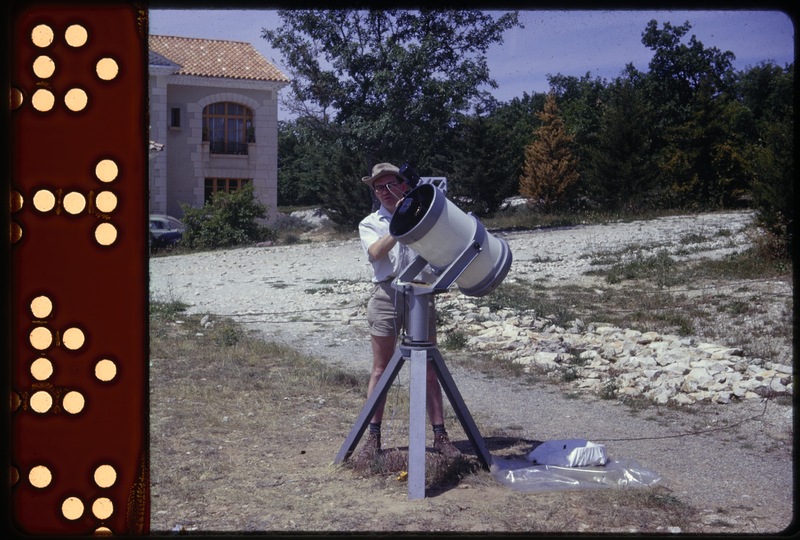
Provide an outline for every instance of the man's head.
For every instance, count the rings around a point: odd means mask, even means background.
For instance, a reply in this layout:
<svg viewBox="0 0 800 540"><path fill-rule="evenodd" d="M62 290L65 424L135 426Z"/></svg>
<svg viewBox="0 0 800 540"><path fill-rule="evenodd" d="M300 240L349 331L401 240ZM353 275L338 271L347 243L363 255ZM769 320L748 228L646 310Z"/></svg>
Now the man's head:
<svg viewBox="0 0 800 540"><path fill-rule="evenodd" d="M410 187L407 183L405 178L400 174L399 168L389 163L379 163L373 167L371 176L363 177L362 181L367 184L372 188L381 204L393 213L399 200L403 198Z"/></svg>

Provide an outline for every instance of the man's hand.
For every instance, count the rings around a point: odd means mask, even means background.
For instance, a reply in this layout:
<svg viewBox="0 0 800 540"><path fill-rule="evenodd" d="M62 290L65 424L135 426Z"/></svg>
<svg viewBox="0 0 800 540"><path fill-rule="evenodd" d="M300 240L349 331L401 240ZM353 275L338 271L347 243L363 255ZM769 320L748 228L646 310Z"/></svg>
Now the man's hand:
<svg viewBox="0 0 800 540"><path fill-rule="evenodd" d="M393 213L398 209L404 200L405 198L405 194L404 196L398 199L397 200L395 204L394 208L392 212Z"/></svg>

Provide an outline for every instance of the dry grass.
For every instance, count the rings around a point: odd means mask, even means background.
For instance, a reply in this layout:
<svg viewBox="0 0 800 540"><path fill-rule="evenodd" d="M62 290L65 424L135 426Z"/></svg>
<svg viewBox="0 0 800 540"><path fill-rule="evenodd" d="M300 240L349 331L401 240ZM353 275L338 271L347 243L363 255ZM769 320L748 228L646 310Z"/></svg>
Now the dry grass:
<svg viewBox="0 0 800 540"><path fill-rule="evenodd" d="M337 531L626 532L665 532L669 526L691 531L696 511L670 496L663 488L643 490L632 489L532 494L519 493L497 483L480 465L466 438L451 430L451 436L462 451L462 457L450 461L429 450L426 465L426 499L408 500L406 484L398 478L407 466L407 451L398 432L379 466L361 467L351 461L335 466L332 461L362 406L368 374L356 376L335 369L285 347L251 338L236 325L224 320L204 329L196 316L183 315L178 304L154 304L151 317L151 530L156 531L213 532ZM521 457L534 441L525 441L489 426L478 425L492 456ZM388 396L396 425L407 425L407 398L402 390L393 388Z"/></svg>

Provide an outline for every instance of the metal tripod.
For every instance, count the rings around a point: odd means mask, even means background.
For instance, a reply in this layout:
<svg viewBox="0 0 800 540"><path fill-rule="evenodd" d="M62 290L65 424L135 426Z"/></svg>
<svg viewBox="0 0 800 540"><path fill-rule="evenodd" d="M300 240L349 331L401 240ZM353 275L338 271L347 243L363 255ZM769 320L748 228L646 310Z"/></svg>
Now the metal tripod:
<svg viewBox="0 0 800 540"><path fill-rule="evenodd" d="M439 381L483 467L489 469L492 459L476 426L437 347L432 342L428 333L429 311L432 294L444 291L463 271L481 250L482 237L465 249L461 256L431 285L414 284L409 281L424 268L428 261L419 256L396 278L393 287L403 290L408 296L410 304L408 335L395 352L335 458L335 463L340 464L351 455L361 438L376 410L378 405L385 396L406 360L411 360L410 387L410 415L408 455L408 499L425 498L426 375L428 362L432 362Z"/></svg>

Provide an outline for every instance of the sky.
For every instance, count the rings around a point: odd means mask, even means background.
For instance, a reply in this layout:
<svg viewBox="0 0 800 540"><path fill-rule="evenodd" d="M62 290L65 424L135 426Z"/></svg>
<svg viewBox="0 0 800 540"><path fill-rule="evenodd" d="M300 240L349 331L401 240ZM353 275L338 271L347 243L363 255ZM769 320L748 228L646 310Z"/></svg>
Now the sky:
<svg viewBox="0 0 800 540"><path fill-rule="evenodd" d="M792 19L785 13L774 10L659 11L655 10L622 11L550 10L520 10L520 20L525 27L505 31L503 44L494 44L488 51L487 58L491 77L499 84L496 90L487 89L500 101L508 101L525 93L549 91L547 76L558 74L581 77L590 72L592 77L600 77L609 81L617 77L629 62L642 71L646 71L653 52L642 44L641 36L649 20L655 19L660 29L666 21L676 26L688 21L692 27L683 40L685 44L693 33L704 46L733 52L736 58L733 64L736 69L743 69L769 60L780 66L795 62L795 32ZM280 55L261 35L261 28L276 28L281 22L275 10L150 9L149 20L151 34L243 41L250 43L264 56L291 78L291 71ZM279 112L279 119L289 119L282 106ZM281 94L288 94L288 87Z"/></svg>

